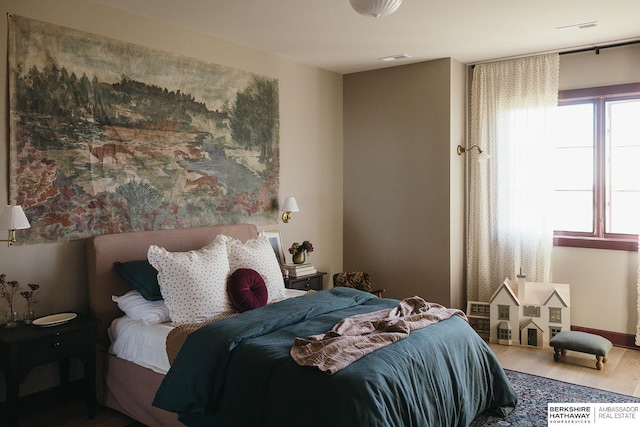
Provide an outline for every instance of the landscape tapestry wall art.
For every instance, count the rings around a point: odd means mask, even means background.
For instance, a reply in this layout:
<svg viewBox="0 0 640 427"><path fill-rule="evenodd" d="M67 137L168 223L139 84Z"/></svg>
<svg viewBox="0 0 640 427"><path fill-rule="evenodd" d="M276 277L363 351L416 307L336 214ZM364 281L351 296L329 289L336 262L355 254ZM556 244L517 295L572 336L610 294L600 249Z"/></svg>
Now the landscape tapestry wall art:
<svg viewBox="0 0 640 427"><path fill-rule="evenodd" d="M98 234L248 222L260 225L276 223L278 210L279 164L279 97L277 80L239 70L203 62L14 15L9 17L10 175L10 201L23 207L32 227L20 232L20 241L30 243L72 240Z"/></svg>

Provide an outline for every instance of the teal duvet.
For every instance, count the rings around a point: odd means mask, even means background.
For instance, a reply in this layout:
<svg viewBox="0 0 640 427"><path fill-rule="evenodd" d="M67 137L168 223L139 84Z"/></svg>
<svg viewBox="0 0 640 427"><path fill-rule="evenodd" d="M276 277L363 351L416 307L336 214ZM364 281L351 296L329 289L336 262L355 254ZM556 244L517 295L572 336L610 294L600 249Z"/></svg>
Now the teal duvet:
<svg viewBox="0 0 640 427"><path fill-rule="evenodd" d="M462 318L455 316L411 333L407 338L375 351L333 375L328 375L315 368L298 366L288 354L296 338L324 333L345 317L396 306L399 300L380 299L370 294L347 288L335 288L273 304L204 326L189 336L156 394L153 405L179 414L179 419L188 426L278 426L343 426L347 427L406 426L426 427L467 426L477 414L486 410L505 415L516 406L517 397L492 351Z"/></svg>

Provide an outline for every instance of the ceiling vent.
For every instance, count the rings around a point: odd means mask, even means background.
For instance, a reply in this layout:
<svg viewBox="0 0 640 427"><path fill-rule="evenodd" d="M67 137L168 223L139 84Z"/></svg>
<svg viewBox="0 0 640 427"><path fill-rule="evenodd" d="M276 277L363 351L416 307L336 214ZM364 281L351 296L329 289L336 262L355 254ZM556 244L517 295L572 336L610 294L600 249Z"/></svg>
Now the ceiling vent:
<svg viewBox="0 0 640 427"><path fill-rule="evenodd" d="M411 56L403 53L404 54L398 54L396 55L379 58L378 59L385 62L394 61L411 58Z"/></svg>
<svg viewBox="0 0 640 427"><path fill-rule="evenodd" d="M562 31L580 30L585 29L596 27L598 23L598 21L590 21L592 22L587 22L583 23L570 25L566 26L557 27L556 29Z"/></svg>

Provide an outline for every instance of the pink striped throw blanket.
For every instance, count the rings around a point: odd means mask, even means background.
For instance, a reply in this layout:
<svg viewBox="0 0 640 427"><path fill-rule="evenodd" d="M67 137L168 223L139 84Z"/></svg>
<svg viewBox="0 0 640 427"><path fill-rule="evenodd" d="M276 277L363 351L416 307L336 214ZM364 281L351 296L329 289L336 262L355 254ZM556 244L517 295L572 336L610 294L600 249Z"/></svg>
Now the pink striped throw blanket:
<svg viewBox="0 0 640 427"><path fill-rule="evenodd" d="M466 320L466 316L461 310L448 308L438 304L428 302L417 296L401 300L396 307L353 316L344 319L339 322L330 330L324 334L315 335L307 338L296 338L290 353L293 359L301 366L314 366L331 375L346 367L351 363L376 350L407 337L412 330L419 329L456 315Z"/></svg>

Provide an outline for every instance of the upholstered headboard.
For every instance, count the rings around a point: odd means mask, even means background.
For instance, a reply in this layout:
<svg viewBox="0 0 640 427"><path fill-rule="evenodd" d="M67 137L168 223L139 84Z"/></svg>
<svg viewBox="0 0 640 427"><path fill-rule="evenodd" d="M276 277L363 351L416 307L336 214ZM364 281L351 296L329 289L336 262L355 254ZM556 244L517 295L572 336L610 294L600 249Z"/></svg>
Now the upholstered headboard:
<svg viewBox="0 0 640 427"><path fill-rule="evenodd" d="M86 241L86 251L89 293L89 301L91 313L97 321L97 335L98 343L106 349L109 343L107 330L113 319L124 315L112 300L112 295L121 295L132 289L113 269L114 262L118 261L123 262L146 259L149 246L153 244L163 247L170 251L177 252L199 249L209 243L219 234L228 235L244 242L249 239L257 236L257 227L252 224L239 224L235 225L211 226L186 229L149 231L111 234L92 237Z"/></svg>

